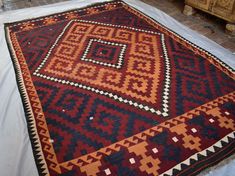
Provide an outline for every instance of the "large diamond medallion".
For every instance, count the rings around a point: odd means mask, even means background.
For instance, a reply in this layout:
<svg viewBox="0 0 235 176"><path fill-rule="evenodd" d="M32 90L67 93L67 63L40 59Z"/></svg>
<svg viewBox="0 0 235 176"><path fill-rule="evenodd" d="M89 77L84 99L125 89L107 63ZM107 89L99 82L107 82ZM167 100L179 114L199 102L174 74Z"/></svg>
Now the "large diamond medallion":
<svg viewBox="0 0 235 176"><path fill-rule="evenodd" d="M80 20L72 20L67 25L59 36L38 68L35 70L34 75L53 81L74 86L91 91L95 93L103 95L113 99L156 114L166 116L168 115L168 99L170 83L170 70L169 59L167 55L167 50L165 46L163 34L155 32L120 26L100 23L96 22ZM163 95L157 93L159 89L163 91Z"/></svg>

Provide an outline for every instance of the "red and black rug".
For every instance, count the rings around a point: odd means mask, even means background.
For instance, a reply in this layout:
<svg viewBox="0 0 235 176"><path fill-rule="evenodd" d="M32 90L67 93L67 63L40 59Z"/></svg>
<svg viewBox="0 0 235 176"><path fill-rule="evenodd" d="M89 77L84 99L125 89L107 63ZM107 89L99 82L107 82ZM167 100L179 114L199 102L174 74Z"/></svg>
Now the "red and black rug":
<svg viewBox="0 0 235 176"><path fill-rule="evenodd" d="M193 44L156 21L121 1L113 1L92 5L88 7L28 20L13 23L5 24L6 37L14 65L19 88L24 106L31 141L39 175L64 176L98 176L115 175L124 176L163 175L195 175L206 168L233 154L235 150L235 121L235 77L234 70L213 55Z"/></svg>

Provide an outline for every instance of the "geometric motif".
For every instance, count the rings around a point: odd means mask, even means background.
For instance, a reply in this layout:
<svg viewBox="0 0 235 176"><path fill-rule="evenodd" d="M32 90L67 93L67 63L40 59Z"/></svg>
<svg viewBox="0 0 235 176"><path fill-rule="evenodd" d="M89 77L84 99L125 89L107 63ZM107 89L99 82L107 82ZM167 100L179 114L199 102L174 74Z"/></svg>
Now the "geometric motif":
<svg viewBox="0 0 235 176"><path fill-rule="evenodd" d="M84 52L84 54L81 58L81 60L91 62L93 63L111 67L118 68L118 69L122 67L123 61L124 53L126 49L126 45L124 44L114 43L106 41L94 39L90 39L90 40L87 47Z"/></svg>
<svg viewBox="0 0 235 176"><path fill-rule="evenodd" d="M80 9L14 23L5 24L6 36L16 73L16 77L24 106L30 138L39 175L84 176L129 175L190 175L199 173L206 167L213 165L235 152L235 91L234 70L211 54L186 40L174 32L121 1L117 0L93 5Z"/></svg>
<svg viewBox="0 0 235 176"><path fill-rule="evenodd" d="M106 24L89 21L79 20L71 20L66 26L63 31L56 40L39 66L33 74L40 77L53 81L62 83L85 89L117 100L159 115L168 116L169 73L170 67L167 54L164 43L164 36L158 33L146 30L142 31L138 29L125 27L116 29L117 25ZM163 85L159 85L159 75L167 74ZM166 72L159 68L163 67L161 60L164 55L166 62ZM158 89L164 89L165 96L161 97L157 96ZM111 70L105 66L119 68L116 70ZM158 42L162 43L161 47L154 47ZM163 102L163 108L159 106ZM87 61L94 64L86 63ZM125 63L122 68L123 61ZM165 52L161 55L159 54Z"/></svg>

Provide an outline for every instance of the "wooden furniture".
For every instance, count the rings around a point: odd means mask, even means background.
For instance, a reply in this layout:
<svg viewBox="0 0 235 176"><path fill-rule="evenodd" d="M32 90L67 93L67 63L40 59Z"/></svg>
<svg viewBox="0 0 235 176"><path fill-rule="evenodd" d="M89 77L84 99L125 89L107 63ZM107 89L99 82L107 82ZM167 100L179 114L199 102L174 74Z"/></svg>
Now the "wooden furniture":
<svg viewBox="0 0 235 176"><path fill-rule="evenodd" d="M4 5L3 1L5 0L0 0L0 9L3 8L4 10ZM31 2L31 0L28 0L28 2Z"/></svg>
<svg viewBox="0 0 235 176"><path fill-rule="evenodd" d="M226 30L232 34L235 35L235 0L185 0L185 4L184 13L186 15L190 15L194 13L195 12L194 8L198 9L216 16L225 20L228 22L226 26Z"/></svg>

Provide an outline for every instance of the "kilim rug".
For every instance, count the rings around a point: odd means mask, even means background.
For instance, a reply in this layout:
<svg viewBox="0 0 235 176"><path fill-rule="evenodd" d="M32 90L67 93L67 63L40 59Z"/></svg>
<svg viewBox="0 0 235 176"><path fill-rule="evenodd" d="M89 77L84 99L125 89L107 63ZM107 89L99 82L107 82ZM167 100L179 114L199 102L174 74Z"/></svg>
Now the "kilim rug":
<svg viewBox="0 0 235 176"><path fill-rule="evenodd" d="M120 176L169 175L195 175L204 169L215 164L234 153L235 149L235 91L234 70L213 55L193 44L151 18L121 1L112 1L92 5L84 8L23 21L5 24L6 37L14 66L17 80L25 111L33 151L39 175L64 176L97 176L116 175Z"/></svg>

